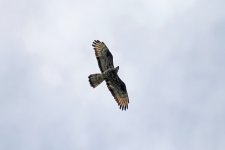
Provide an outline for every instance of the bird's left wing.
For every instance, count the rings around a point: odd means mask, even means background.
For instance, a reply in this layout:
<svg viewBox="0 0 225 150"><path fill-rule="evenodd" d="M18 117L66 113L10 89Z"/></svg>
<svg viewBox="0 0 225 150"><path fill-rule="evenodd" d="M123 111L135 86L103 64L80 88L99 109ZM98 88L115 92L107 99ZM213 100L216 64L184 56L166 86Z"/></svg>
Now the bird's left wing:
<svg viewBox="0 0 225 150"><path fill-rule="evenodd" d="M120 108L120 109L124 110L128 109L129 98L128 95L126 88L126 86L122 80L117 76L119 75L115 75L114 78L113 78L109 80L107 78L106 82L107 86L114 98L118 104Z"/></svg>

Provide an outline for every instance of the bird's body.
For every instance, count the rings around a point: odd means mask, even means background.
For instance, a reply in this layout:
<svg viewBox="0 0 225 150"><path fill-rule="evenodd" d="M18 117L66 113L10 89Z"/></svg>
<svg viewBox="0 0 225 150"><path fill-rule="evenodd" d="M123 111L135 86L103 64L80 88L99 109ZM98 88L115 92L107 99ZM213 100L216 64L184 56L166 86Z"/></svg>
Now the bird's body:
<svg viewBox="0 0 225 150"><path fill-rule="evenodd" d="M129 100L126 88L126 86L123 81L119 78L118 74L119 66L115 68L114 69L113 61L113 57L109 50L104 43L97 40L93 42L93 46L95 51L95 53L101 73L98 73L89 75L89 81L91 86L95 88L96 87L102 82L105 80L108 88L122 110L126 110L128 107Z"/></svg>
<svg viewBox="0 0 225 150"><path fill-rule="evenodd" d="M105 80L108 79L113 79L114 77L115 76L116 76L119 69L119 67L115 67L117 68L110 68L105 71L102 73L103 77Z"/></svg>

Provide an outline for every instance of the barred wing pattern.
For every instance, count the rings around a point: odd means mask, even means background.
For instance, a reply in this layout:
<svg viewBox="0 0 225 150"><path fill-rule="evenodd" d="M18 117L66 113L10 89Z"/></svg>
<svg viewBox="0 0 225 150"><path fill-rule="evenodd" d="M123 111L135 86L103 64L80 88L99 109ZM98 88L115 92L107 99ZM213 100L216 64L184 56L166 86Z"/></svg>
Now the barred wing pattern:
<svg viewBox="0 0 225 150"><path fill-rule="evenodd" d="M128 109L128 106L129 100L127 92L126 87L123 81L119 78L117 74L113 76L110 80L106 80L106 82L107 86L114 98L118 104L120 108L120 109L124 110Z"/></svg>
<svg viewBox="0 0 225 150"><path fill-rule="evenodd" d="M106 45L105 46L104 42L100 42L99 40L95 40L92 45L94 47L95 53L98 63L100 69L102 73L106 70L110 68L114 68L113 61L113 57Z"/></svg>

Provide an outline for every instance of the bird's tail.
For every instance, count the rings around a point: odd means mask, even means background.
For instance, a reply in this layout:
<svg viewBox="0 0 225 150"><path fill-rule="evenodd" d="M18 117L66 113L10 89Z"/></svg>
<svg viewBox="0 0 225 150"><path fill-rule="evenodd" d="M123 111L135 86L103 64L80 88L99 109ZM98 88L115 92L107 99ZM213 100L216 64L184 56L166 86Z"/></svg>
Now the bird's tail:
<svg viewBox="0 0 225 150"><path fill-rule="evenodd" d="M104 79L102 74L98 73L96 74L92 74L88 76L90 84L93 88L94 88L100 84L102 82L103 82Z"/></svg>

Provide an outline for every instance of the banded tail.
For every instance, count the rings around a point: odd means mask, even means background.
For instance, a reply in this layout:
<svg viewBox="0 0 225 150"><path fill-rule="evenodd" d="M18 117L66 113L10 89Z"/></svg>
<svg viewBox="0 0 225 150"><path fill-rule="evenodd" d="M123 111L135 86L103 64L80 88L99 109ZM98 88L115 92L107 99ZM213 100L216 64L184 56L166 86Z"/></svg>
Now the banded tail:
<svg viewBox="0 0 225 150"><path fill-rule="evenodd" d="M98 85L104 81L103 75L99 73L95 73L97 74L92 74L88 76L90 84L93 88L97 87Z"/></svg>

